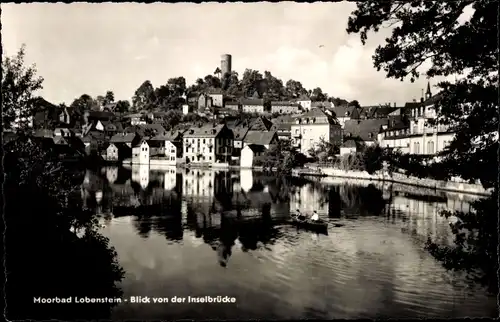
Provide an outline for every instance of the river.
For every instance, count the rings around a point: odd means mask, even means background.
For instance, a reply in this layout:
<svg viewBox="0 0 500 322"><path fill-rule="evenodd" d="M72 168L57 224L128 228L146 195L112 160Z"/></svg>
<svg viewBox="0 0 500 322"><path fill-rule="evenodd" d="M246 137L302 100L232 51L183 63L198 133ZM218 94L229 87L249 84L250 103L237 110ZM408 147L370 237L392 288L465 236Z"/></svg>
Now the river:
<svg viewBox="0 0 500 322"><path fill-rule="evenodd" d="M232 172L169 168L153 170L146 166L135 166L129 169L108 167L87 174L81 190L88 208L93 206L103 219L102 233L116 250L119 262L126 272L121 285L125 297L142 296L166 298L196 296L233 296L236 303L175 303L147 304L121 303L113 309L113 320L184 319L314 319L494 317L498 315L495 297L487 294L483 288L468 281L464 274L448 271L423 248L427 238L446 246L454 242L448 220L438 214L441 209L469 210L474 197L396 185L328 178L319 182L295 179L274 178L247 170ZM293 228L288 222L290 214L298 209L306 214L316 210L321 218L331 223L327 236Z"/></svg>

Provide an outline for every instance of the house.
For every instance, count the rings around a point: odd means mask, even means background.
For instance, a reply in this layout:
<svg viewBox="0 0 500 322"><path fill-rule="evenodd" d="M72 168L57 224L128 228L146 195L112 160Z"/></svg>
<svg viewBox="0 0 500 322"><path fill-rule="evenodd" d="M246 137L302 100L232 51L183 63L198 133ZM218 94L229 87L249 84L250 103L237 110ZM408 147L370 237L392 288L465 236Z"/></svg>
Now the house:
<svg viewBox="0 0 500 322"><path fill-rule="evenodd" d="M253 119L250 125L250 130L257 131L268 131L272 128L273 124L272 122L265 117L264 116L260 116L254 119Z"/></svg>
<svg viewBox="0 0 500 322"><path fill-rule="evenodd" d="M116 116L113 112L101 111L86 111L85 113L85 117L86 117L89 123L91 123L94 121L110 121L114 120Z"/></svg>
<svg viewBox="0 0 500 322"><path fill-rule="evenodd" d="M74 134L71 129L65 128L56 128L53 133L54 133L54 136L61 136L65 137L74 136Z"/></svg>
<svg viewBox="0 0 500 322"><path fill-rule="evenodd" d="M49 129L38 129L37 131L36 129L33 135L33 136L39 138L53 138L54 136L54 131L53 131ZM4 133L5 135L5 132Z"/></svg>
<svg viewBox="0 0 500 322"><path fill-rule="evenodd" d="M207 95L211 98L212 102L212 105L216 107L223 107L224 105L224 96L222 90L219 88L215 88L217 89L212 89L207 92Z"/></svg>
<svg viewBox="0 0 500 322"><path fill-rule="evenodd" d="M312 101L311 100L307 95L301 95L296 101L297 105L298 103L302 109L306 111L310 110L311 108Z"/></svg>
<svg viewBox="0 0 500 322"><path fill-rule="evenodd" d="M137 125L146 124L145 115L138 113L134 113L136 114L130 114L123 117L125 119L129 120L131 126Z"/></svg>
<svg viewBox="0 0 500 322"><path fill-rule="evenodd" d="M151 123L153 124L146 124L138 125L139 128L142 129L143 132L145 136L150 136L150 137L158 135L162 135L166 133L166 131L164 127L160 124L156 123Z"/></svg>
<svg viewBox="0 0 500 322"><path fill-rule="evenodd" d="M137 144L132 147L132 163L135 164L149 164L150 158L149 146L146 140L145 139L141 139Z"/></svg>
<svg viewBox="0 0 500 322"><path fill-rule="evenodd" d="M125 143L110 143L106 150L106 155L105 159L109 161L122 161L125 159L132 157L132 148Z"/></svg>
<svg viewBox="0 0 500 322"><path fill-rule="evenodd" d="M243 112L250 113L260 113L260 114L264 113L264 100L262 99L257 99L254 98L250 99L243 99L241 100L241 104Z"/></svg>
<svg viewBox="0 0 500 322"><path fill-rule="evenodd" d="M311 102L311 109L315 108L330 109L335 107L335 104L331 102L327 101L317 101L315 102Z"/></svg>
<svg viewBox="0 0 500 322"><path fill-rule="evenodd" d="M165 144L165 156L169 164L177 164L182 162L183 144L183 136L182 132L178 131L171 131L166 133L163 137Z"/></svg>
<svg viewBox="0 0 500 322"><path fill-rule="evenodd" d="M200 112L204 113L207 109L209 110L212 108L213 104L212 98L208 95L204 93L200 93L198 97L198 104L197 108L198 112Z"/></svg>
<svg viewBox="0 0 500 322"><path fill-rule="evenodd" d="M111 137L117 133L119 133L123 132L123 128L120 122L109 122L104 125L104 131L106 136Z"/></svg>
<svg viewBox="0 0 500 322"><path fill-rule="evenodd" d="M278 137L281 140L290 140L291 136L291 127L295 120L292 116L287 115L285 116L280 116L272 120L273 125L272 126L270 130L275 131L277 131Z"/></svg>
<svg viewBox="0 0 500 322"><path fill-rule="evenodd" d="M263 145L251 144L250 145L246 145L241 151L241 155L240 164L241 168L252 168L256 159L256 158L260 157L264 154L267 149Z"/></svg>
<svg viewBox="0 0 500 322"><path fill-rule="evenodd" d="M295 124L292 124L291 129L292 146L298 148L300 152L306 155L309 155L309 150L316 148L316 146L321 140L339 147L342 142L342 128L334 116L325 110L319 108L315 108L308 111L296 118Z"/></svg>
<svg viewBox="0 0 500 322"><path fill-rule="evenodd" d="M441 99L441 95L439 94L432 96L428 87L428 89L426 100L421 104L413 106L410 110L410 122L409 145L410 151L408 153L420 155L434 155L444 150L453 140L455 135L450 126L441 124L432 126L428 124L429 120L438 118L434 106Z"/></svg>
<svg viewBox="0 0 500 322"><path fill-rule="evenodd" d="M118 133L111 137L110 142L110 143L114 143L115 145L119 144L123 144L122 143L126 145L130 148L138 143L141 139L140 135L134 132L135 133L131 133L121 132L123 133Z"/></svg>
<svg viewBox="0 0 500 322"><path fill-rule="evenodd" d="M291 114L298 113L299 111L299 104L290 102L282 101L272 101L271 104L271 113L286 114Z"/></svg>
<svg viewBox="0 0 500 322"><path fill-rule="evenodd" d="M353 153L362 152L365 146L362 140L354 139L353 138L345 140L340 148L340 155L353 154Z"/></svg>
<svg viewBox="0 0 500 322"><path fill-rule="evenodd" d="M240 111L242 110L242 106L239 101L233 100L229 100L225 102L224 106L225 108L230 109L236 111Z"/></svg>
<svg viewBox="0 0 500 322"><path fill-rule="evenodd" d="M233 140L234 145L233 146L233 156L238 157L239 157L243 146L244 139L248 132L249 131L249 127L245 124L240 124L240 125L232 129L234 137Z"/></svg>
<svg viewBox="0 0 500 322"><path fill-rule="evenodd" d="M63 106L65 107L60 108L59 115L58 114L59 118L58 119L61 124L69 125L71 122L71 120L69 112L67 108L67 107Z"/></svg>
<svg viewBox="0 0 500 322"><path fill-rule="evenodd" d="M93 152L98 153L102 150L104 145L105 139L104 133L96 131L89 131L86 135L82 137L81 141L83 142L86 154L90 154Z"/></svg>
<svg viewBox="0 0 500 322"><path fill-rule="evenodd" d="M398 109L397 108L389 105L383 105L378 106L373 106L361 107L361 112L360 114L362 119L374 119L385 118L391 113Z"/></svg>
<svg viewBox="0 0 500 322"><path fill-rule="evenodd" d="M278 136L276 131L269 131L265 132L261 131L248 131L244 139L244 146L251 145L261 145L268 149L272 146L278 144Z"/></svg>
<svg viewBox="0 0 500 322"><path fill-rule="evenodd" d="M57 106L51 103L40 97L37 97L33 102L34 109L33 126L36 129L52 129L59 124L59 115L61 109Z"/></svg>
<svg viewBox="0 0 500 322"><path fill-rule="evenodd" d="M187 104L183 104L182 107L182 111L183 115L186 115L190 113L191 111L190 106Z"/></svg>
<svg viewBox="0 0 500 322"><path fill-rule="evenodd" d="M164 135L163 134L155 136L145 138L149 146L150 156L153 157L163 157L165 154L165 143L166 139Z"/></svg>
<svg viewBox="0 0 500 322"><path fill-rule="evenodd" d="M345 105L341 105L333 108L327 109L334 113L335 117L343 129L344 127L345 121L349 120L352 118L352 114L355 109L356 111L356 107L352 106Z"/></svg>
<svg viewBox="0 0 500 322"><path fill-rule="evenodd" d="M344 140L354 138L363 141L366 146L370 146L378 143L378 134L382 131L384 126L388 127L389 123L389 119L365 119L361 120L350 120L345 122L344 131Z"/></svg>
<svg viewBox="0 0 500 322"><path fill-rule="evenodd" d="M183 140L184 155L186 163L197 162L207 162L211 163L218 162L225 163L229 161L232 154L234 134L225 124L214 126L208 125L197 128L192 128L185 133Z"/></svg>
<svg viewBox="0 0 500 322"><path fill-rule="evenodd" d="M410 128L409 124L403 116L399 115L400 116L396 116L388 117L389 121L387 125L382 125L382 128L379 133L377 139L379 143L382 148L387 148L393 150L399 150L403 153L410 153L410 140L409 136L410 132Z"/></svg>

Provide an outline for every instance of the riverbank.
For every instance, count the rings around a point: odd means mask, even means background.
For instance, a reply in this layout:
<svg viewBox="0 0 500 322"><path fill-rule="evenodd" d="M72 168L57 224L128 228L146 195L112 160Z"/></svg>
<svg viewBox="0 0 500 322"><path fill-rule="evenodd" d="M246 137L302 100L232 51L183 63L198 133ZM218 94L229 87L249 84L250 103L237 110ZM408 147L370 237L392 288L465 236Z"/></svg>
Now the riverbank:
<svg viewBox="0 0 500 322"><path fill-rule="evenodd" d="M471 194L483 196L488 196L491 194L491 190L486 190L479 184L471 184L460 180L452 181L442 181L426 178L418 178L397 173L390 174L385 172L370 174L365 171L348 171L331 168L304 168L300 169L294 169L291 174L296 177L311 176L325 176L361 180L378 181L396 183L438 190Z"/></svg>

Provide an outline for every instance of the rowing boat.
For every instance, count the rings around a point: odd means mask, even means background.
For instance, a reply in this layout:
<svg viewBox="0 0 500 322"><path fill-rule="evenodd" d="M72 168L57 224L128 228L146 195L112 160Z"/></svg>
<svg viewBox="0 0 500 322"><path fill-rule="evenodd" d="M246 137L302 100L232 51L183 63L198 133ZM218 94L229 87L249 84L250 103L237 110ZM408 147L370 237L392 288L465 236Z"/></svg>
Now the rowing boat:
<svg viewBox="0 0 500 322"><path fill-rule="evenodd" d="M328 224L322 220L314 221L310 219L299 219L299 216L295 215L292 215L292 223L297 226L302 228L319 232L327 232L328 228Z"/></svg>

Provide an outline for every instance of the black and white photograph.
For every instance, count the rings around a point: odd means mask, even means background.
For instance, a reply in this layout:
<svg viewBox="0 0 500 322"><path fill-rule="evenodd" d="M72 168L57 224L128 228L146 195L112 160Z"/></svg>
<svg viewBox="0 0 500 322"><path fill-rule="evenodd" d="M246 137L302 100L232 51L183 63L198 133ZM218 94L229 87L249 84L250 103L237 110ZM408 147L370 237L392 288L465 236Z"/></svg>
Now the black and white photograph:
<svg viewBox="0 0 500 322"><path fill-rule="evenodd" d="M391 1L369 0L326 2L255 2L1 3L2 81L1 85L5 295L6 320L60 321L289 320L498 318L499 196L499 0Z"/></svg>

